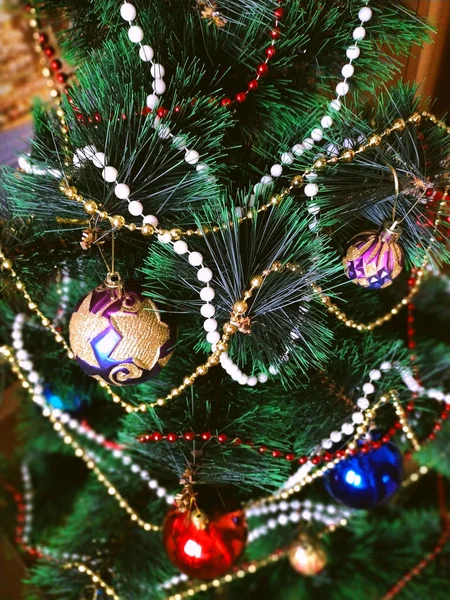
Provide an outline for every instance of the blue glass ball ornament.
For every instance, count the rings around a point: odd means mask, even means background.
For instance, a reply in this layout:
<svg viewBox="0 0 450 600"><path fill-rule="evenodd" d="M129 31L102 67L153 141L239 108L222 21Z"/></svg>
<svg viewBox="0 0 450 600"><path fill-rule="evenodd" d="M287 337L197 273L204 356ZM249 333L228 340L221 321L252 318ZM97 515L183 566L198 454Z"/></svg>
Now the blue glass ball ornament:
<svg viewBox="0 0 450 600"><path fill-rule="evenodd" d="M359 509L369 509L384 503L396 493L401 483L403 468L403 457L396 445L390 442L364 453L359 453L342 461L324 475L325 485L329 493L338 501L352 508Z"/></svg>
<svg viewBox="0 0 450 600"><path fill-rule="evenodd" d="M68 394L63 397L54 392L47 384L44 389L44 396L46 401L53 409L57 409L61 410L65 412L77 412L82 408L83 402L79 395L73 392Z"/></svg>

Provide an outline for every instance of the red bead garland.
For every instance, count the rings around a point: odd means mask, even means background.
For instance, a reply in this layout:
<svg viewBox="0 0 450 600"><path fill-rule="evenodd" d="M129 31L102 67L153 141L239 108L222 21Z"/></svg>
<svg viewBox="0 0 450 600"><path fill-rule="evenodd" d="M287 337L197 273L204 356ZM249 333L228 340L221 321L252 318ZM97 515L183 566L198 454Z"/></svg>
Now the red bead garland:
<svg viewBox="0 0 450 600"><path fill-rule="evenodd" d="M411 363L413 375L418 384L421 384L418 367L416 363L417 359L417 355L415 353L416 346L415 333L415 306L413 302L410 302L407 306L407 345L410 352L409 358ZM437 432L442 428L442 422L448 418L450 414L450 405L446 404L444 408L441 412L438 419L434 423L433 428L427 437L422 440L421 443L435 439ZM416 270L413 270L408 282L410 290L415 284L416 278ZM410 401L407 405L406 408L408 412L412 412L415 407L414 401ZM412 392L413 399L417 398L419 394L416 392ZM434 194L437 193L432 190L428 190ZM393 429L388 432L392 434ZM439 197L442 198L442 193Z"/></svg>
<svg viewBox="0 0 450 600"><path fill-rule="evenodd" d="M25 515L26 505L24 501L24 496L12 485L7 482L4 485L4 489L8 491L12 495L17 507L16 527L15 534L16 532L15 543L22 548L22 550L33 556L40 558L44 557L44 554L40 551L25 543L23 537L23 526L21 525L25 520ZM46 556L50 561L52 557Z"/></svg>
<svg viewBox="0 0 450 600"><path fill-rule="evenodd" d="M274 24L270 31L271 44L265 49L265 60L257 66L255 77L247 83L247 88L236 93L233 100L229 97L223 97L218 103L224 107L230 107L236 104L241 104L245 102L249 93L258 89L259 85L259 79L266 76L269 70L268 65L269 60L276 54L276 50L275 46L276 42L280 37L281 33L279 25L284 12L284 10L281 6L274 10ZM93 124L93 119L84 115L74 106L72 101L72 105L76 114L76 119L84 125ZM156 113L160 118L166 117L169 113L168 109L161 106L157 108ZM136 112L136 115L142 114L144 116L151 113L151 110L146 107L140 113ZM181 111L181 106L176 106L173 111L177 113ZM126 119L126 114L122 116ZM109 120L113 120L111 116ZM48 35L46 39L48 42Z"/></svg>
<svg viewBox="0 0 450 600"><path fill-rule="evenodd" d="M243 440L238 437L229 437L225 434L214 434L209 431L200 433L188 431L181 434L177 434L172 432L166 434L156 431L138 436L137 440L142 443L147 443L165 441L172 443L182 440L192 442L196 440L201 440L205 442L212 440L222 445L228 443L232 446L241 446L249 448L256 448L258 453L261 455L268 453L275 459L282 459L292 462L296 461L300 466L309 461L316 465L328 462L336 458L342 458L345 453L342 449L333 453L326 452L312 456L298 456L292 451L285 452L275 448L270 448L263 444L258 446L251 440ZM368 440L350 453L366 453L372 449L376 449L380 447L382 443L387 443L396 434L401 427L400 423L396 423L394 427L379 441Z"/></svg>
<svg viewBox="0 0 450 600"><path fill-rule="evenodd" d="M276 54L275 43L281 38L281 33L279 25L284 13L284 8L280 6L273 12L274 20L274 25L271 27L269 35L271 39L270 45L266 48L265 53L266 58L263 62L259 64L256 70L255 78L249 81L247 85L247 89L236 93L234 101L227 97L225 97L220 100L220 105L228 107L236 103L241 104L246 101L247 96L251 91L255 91L258 87L260 78L266 76L269 70L268 65L269 60ZM279 0L279 4L281 4L281 0Z"/></svg>
<svg viewBox="0 0 450 600"><path fill-rule="evenodd" d="M43 64L46 65L47 72L44 68L43 75L49 79L53 77L56 82L60 84L66 92L66 84L71 74L62 71L63 64L60 59L55 57L56 53L55 47L49 43L51 37L47 32L42 30L42 23L38 16L34 5L31 3L25 6L25 11L31 14L30 27L34 30L33 37L38 42L37 51L41 52L43 56ZM61 90L56 89L53 84L49 93L53 97L59 96Z"/></svg>
<svg viewBox="0 0 450 600"><path fill-rule="evenodd" d="M383 596L381 600L392 600L409 582L412 578L416 576L432 562L442 551L450 536L450 522L448 516L445 499L444 487L441 474L437 481L438 500L441 519L441 534L433 550L429 553L407 573Z"/></svg>

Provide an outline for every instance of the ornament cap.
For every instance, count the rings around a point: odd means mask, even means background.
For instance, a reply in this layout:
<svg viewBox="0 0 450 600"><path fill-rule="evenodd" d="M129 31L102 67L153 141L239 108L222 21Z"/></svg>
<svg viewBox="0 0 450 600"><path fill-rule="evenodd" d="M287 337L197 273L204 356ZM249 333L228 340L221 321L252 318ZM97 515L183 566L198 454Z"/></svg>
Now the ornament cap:
<svg viewBox="0 0 450 600"><path fill-rule="evenodd" d="M206 513L198 508L195 508L190 514L191 521L197 530L202 530L206 529L209 523L209 519Z"/></svg>
<svg viewBox="0 0 450 600"><path fill-rule="evenodd" d="M385 221L383 225L384 231L385 231L395 237L396 240L403 232L403 229L398 225L398 221Z"/></svg>

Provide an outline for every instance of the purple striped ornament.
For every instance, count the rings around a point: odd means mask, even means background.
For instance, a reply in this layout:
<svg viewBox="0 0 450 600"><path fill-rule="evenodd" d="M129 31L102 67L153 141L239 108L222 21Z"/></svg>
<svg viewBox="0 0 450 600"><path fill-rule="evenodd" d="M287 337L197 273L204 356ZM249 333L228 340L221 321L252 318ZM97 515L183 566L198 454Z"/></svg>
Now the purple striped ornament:
<svg viewBox="0 0 450 600"><path fill-rule="evenodd" d="M363 232L354 236L343 260L344 269L348 278L358 285L370 289L378 289L388 287L401 272L403 267L403 251L397 241L402 231L400 227L395 227L395 223L386 222L381 230Z"/></svg>

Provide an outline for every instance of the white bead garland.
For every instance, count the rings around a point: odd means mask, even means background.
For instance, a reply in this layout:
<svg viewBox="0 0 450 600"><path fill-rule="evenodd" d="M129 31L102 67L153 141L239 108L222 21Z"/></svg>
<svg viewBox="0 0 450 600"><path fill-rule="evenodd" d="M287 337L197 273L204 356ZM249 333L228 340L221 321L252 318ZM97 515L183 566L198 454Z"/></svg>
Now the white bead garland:
<svg viewBox="0 0 450 600"><path fill-rule="evenodd" d="M139 45L139 56L142 61L150 64L150 73L153 78L151 85L153 93L148 95L146 101L146 106L153 111L158 105L162 96L165 92L167 87L164 79L165 73L165 69L163 65L153 60L155 55L154 50L150 45L142 43L144 36L143 29L134 23L137 15L137 11L134 5L130 2L126 2L121 5L120 12L121 18L129 24L128 37L131 42ZM160 126L160 119L157 115L154 120L154 126L158 131L158 136L162 139L171 139L172 143L181 151L185 153L185 161L191 165L196 165L199 159L199 155L197 151L187 148L184 142L180 147L176 136L171 133L170 128L168 125Z"/></svg>
<svg viewBox="0 0 450 600"><path fill-rule="evenodd" d="M241 385L248 385L253 387L258 383L266 383L268 380L268 376L263 372L256 375L252 375L250 376L244 373L232 360L229 356L227 352L223 352L220 356L220 364L230 377Z"/></svg>
<svg viewBox="0 0 450 600"><path fill-rule="evenodd" d="M71 279L67 271L63 268L62 272L61 285L58 291L60 295L60 300L59 305L55 319L53 321L53 325L56 326L62 321L67 312L70 296L70 287Z"/></svg>
<svg viewBox="0 0 450 600"><path fill-rule="evenodd" d="M24 314L21 313L16 315L13 324L12 334L20 346L22 359L19 362L20 367L27 372L27 378L32 384L32 399L42 410L42 414L46 417L53 416L57 422L63 423L65 427L74 431L92 441L103 448L112 453L114 457L120 459L125 466L129 466L132 472L139 475L143 480L148 481L148 487L156 492L157 497L164 498L168 505L173 504L174 497L168 493L155 479L150 479L150 474L132 461L131 457L124 453L122 449L116 448L113 451L105 442L105 437L80 422L70 414L58 409L53 408L46 400L44 393L45 384L35 370L29 354L23 349L23 343L22 330L27 318ZM63 438L64 434L59 430L55 429L57 435ZM96 456L96 460L101 462L101 457Z"/></svg>
<svg viewBox="0 0 450 600"><path fill-rule="evenodd" d="M365 5L359 10L358 17L360 21L360 26L356 27L352 34L354 41L347 49L346 54L349 62L342 67L341 73L344 79L335 86L337 97L329 103L329 108L334 111L339 111L341 108L340 98L346 95L349 91L348 79L354 75L354 67L351 62L360 56L361 53L357 43L365 37L366 31L363 25L371 19L372 15L372 10L367 6L365 1ZM310 136L306 138L300 143L295 143L292 147L290 152L283 152L281 155L281 164L275 164L269 169L270 175L266 175L261 178L259 184L254 185L254 192L258 191L261 185L267 185L272 183L272 177L279 178L283 172L283 165L291 165L295 156L300 157L305 151L313 148L316 142L320 142L323 138L323 129L330 128L333 123L333 117L327 114L320 118L320 122L321 128L316 127L311 131Z"/></svg>
<svg viewBox="0 0 450 600"><path fill-rule="evenodd" d="M399 372L402 379L404 383L411 392L416 393L422 396L442 402L446 404L450 404L450 393L446 393L440 390L432 388L428 389L424 388L415 378L409 368L399 367Z"/></svg>
<svg viewBox="0 0 450 600"><path fill-rule="evenodd" d="M369 373L369 381L364 383L362 386L363 395L356 400L356 405L360 410L352 414L351 422L347 422L342 425L339 431L333 431L328 438L322 440L321 445L322 449L329 450L335 443L339 443L342 439L342 436L349 436L354 435L355 427L364 421L364 415L362 411L369 409L370 402L367 396L374 394L376 390L373 381L378 381L382 376L382 371L387 372L391 367L391 363L383 362L379 369L372 369Z"/></svg>
<svg viewBox="0 0 450 600"><path fill-rule="evenodd" d="M107 164L107 159L104 152L98 152L94 146L86 146L85 148L77 150L75 154L81 162L90 161L97 167L102 169L101 176L107 182L112 183L117 180L118 172L116 168ZM114 188L114 193L117 198L128 201L128 209L131 215L136 217L143 216L143 224L150 224L154 227L158 227L158 220L156 216L152 215L144 215L144 209L142 203L136 200L130 200L131 189L125 182L117 182Z"/></svg>

